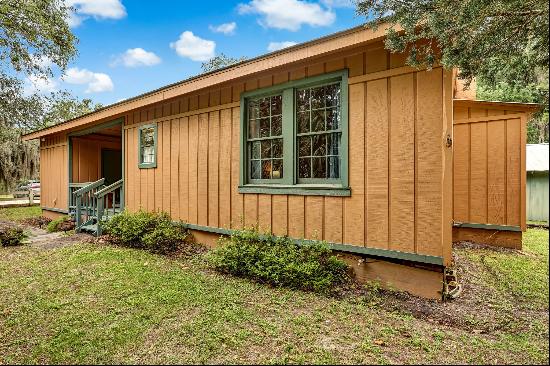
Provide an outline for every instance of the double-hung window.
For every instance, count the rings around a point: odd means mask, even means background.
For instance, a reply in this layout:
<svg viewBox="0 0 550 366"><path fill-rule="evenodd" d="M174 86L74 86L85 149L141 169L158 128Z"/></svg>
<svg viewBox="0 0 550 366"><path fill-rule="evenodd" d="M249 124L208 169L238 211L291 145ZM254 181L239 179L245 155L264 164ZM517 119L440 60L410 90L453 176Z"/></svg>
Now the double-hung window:
<svg viewBox="0 0 550 366"><path fill-rule="evenodd" d="M244 93L241 99L241 170L239 191L243 193L270 193L316 195L349 195L347 171L347 70L335 73L327 74Z"/></svg>
<svg viewBox="0 0 550 366"><path fill-rule="evenodd" d="M138 155L139 159L138 164L139 168L155 168L157 164L157 128L156 124L150 124L139 127L139 136Z"/></svg>

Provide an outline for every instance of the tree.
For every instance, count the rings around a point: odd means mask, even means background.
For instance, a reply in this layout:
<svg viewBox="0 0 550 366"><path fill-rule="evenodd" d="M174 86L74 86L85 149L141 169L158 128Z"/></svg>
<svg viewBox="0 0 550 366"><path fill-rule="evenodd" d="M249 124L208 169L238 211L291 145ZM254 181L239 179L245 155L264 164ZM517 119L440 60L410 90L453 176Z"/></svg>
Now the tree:
<svg viewBox="0 0 550 366"><path fill-rule="evenodd" d="M386 21L390 27L386 41L386 48L393 52L408 52L407 63L412 66L433 66L440 63L447 68L458 68L460 72L459 76L466 80L467 86L474 77L482 78L487 85L494 86L502 82L512 85L527 85L537 82L537 74L542 71L548 73L549 21L549 5L547 0L458 0L454 1L442 0L359 0L356 12L373 19L372 27ZM544 103L548 106L548 92Z"/></svg>
<svg viewBox="0 0 550 366"><path fill-rule="evenodd" d="M222 53L219 55L214 57L207 61L203 63L201 67L203 72L205 73L217 70L246 60L246 57L234 58L227 56Z"/></svg>

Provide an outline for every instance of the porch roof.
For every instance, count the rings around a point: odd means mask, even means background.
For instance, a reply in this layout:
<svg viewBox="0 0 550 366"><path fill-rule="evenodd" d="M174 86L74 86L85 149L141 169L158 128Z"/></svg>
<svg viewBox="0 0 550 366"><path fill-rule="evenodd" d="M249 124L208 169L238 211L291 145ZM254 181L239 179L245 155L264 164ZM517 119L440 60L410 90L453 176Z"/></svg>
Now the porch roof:
<svg viewBox="0 0 550 366"><path fill-rule="evenodd" d="M385 23L374 28L363 25L270 53L217 70L195 76L179 82L110 105L88 114L83 115L65 122L23 135L22 139L26 141L61 132L65 132L87 127L116 118L131 110L183 95L216 85L237 80L260 72L351 48L364 44L376 41L384 38L389 25Z"/></svg>

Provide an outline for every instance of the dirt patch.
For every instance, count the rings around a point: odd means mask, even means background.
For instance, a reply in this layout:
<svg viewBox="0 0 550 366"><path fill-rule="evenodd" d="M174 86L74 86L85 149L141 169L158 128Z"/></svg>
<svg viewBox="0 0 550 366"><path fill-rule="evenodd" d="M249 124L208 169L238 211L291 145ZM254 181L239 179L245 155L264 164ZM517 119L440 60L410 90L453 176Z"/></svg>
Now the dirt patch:
<svg viewBox="0 0 550 366"><path fill-rule="evenodd" d="M44 216L40 216L38 217L34 217L28 218L21 220L21 223L28 226L39 228L46 228L46 227L52 220L49 218Z"/></svg>

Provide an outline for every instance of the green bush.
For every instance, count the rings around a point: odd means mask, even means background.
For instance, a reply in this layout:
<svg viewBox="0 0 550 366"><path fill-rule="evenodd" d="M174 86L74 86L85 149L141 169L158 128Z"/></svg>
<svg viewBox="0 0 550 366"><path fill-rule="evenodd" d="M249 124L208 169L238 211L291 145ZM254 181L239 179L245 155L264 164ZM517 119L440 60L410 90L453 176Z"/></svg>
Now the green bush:
<svg viewBox="0 0 550 366"><path fill-rule="evenodd" d="M70 217L67 216L63 216L49 222L46 227L46 230L51 233L53 232L64 231L68 231L74 229L74 223Z"/></svg>
<svg viewBox="0 0 550 366"><path fill-rule="evenodd" d="M262 235L256 230L241 230L234 232L229 238L220 238L220 246L208 253L207 259L211 266L220 271L266 283L276 286L284 286L292 288L325 293L329 292L346 281L348 277L348 265L334 256L326 243L322 242L305 242L300 245L287 237L278 237L271 235Z"/></svg>
<svg viewBox="0 0 550 366"><path fill-rule="evenodd" d="M0 225L0 246L6 247L9 246L15 246L22 245L24 240L28 237L24 230L18 226L6 225Z"/></svg>
<svg viewBox="0 0 550 366"><path fill-rule="evenodd" d="M156 253L167 254L176 251L189 241L189 234L182 224L173 222L168 214L164 213L156 213L141 211L134 213L125 211L116 215L104 224L104 232L108 234L111 241L118 245L135 248L146 249Z"/></svg>

